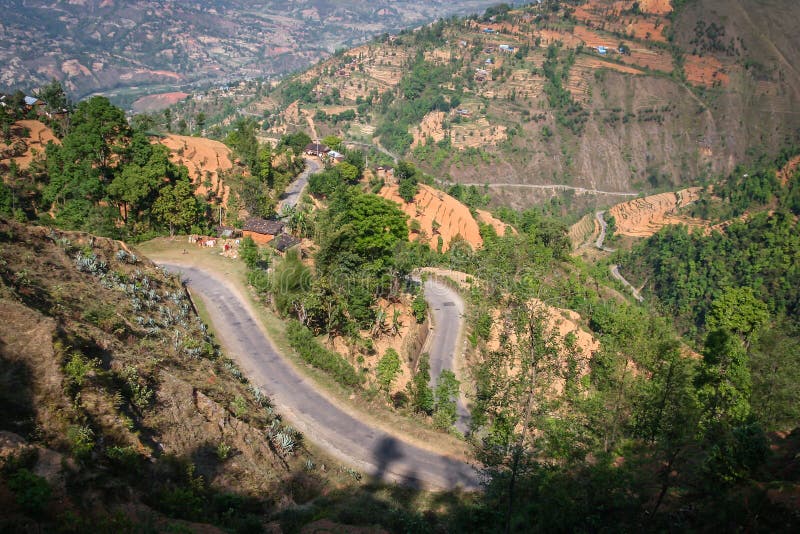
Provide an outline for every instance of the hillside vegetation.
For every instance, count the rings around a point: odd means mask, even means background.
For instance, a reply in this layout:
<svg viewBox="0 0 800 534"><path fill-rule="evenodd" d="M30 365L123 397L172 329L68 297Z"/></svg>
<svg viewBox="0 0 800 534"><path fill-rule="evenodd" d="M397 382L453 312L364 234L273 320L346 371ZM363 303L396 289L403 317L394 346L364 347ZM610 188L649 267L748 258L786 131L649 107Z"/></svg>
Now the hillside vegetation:
<svg viewBox="0 0 800 534"><path fill-rule="evenodd" d="M105 98L93 97L59 113L66 98L57 81L44 89L44 107L25 106L23 93L8 94L0 115L5 150L22 150L20 121L39 117L58 138L23 167L9 156L0 165L0 488L0 530L85 530L89 525L166 530L211 528L190 521L238 532L371 528L395 532L798 531L800 432L800 169L793 112L780 106L795 103L794 41L784 21L796 8L777 1L757 15L744 0L550 2L518 8L498 4L480 17L442 21L343 52L271 88L259 81L255 95L236 104L250 116L210 112L218 93L156 115L138 115L129 120ZM438 452L471 458L483 475L480 490L433 493L370 479L323 456L336 444L306 442L214 342L181 284L113 237L135 242L166 234L148 249L201 271L212 270L250 285L254 316L299 373L303 388L313 388L367 426ZM395 459L415 463L390 443L379 446L381 476ZM209 289L209 316L225 314L240 297L220 298ZM246 236L208 239L219 220ZM247 320L237 314L219 339L230 340ZM457 350L430 348L445 328ZM200 234L201 251L186 252L186 233ZM184 133L208 131L219 140L172 134L174 124ZM557 192L564 194L540 206L523 206ZM452 361L439 372L442 351ZM786 35L761 31L773 24Z"/></svg>
<svg viewBox="0 0 800 534"><path fill-rule="evenodd" d="M293 490L281 489L301 475L304 458L302 439L292 428L282 425L266 394L250 385L235 364L224 356L195 311L181 282L129 251L124 244L86 234L68 233L1 221L0 230L1 265L0 308L0 397L0 457L2 461L2 529L24 531L34 528L88 528L95 520L109 528L149 522L166 528L177 519L215 523L235 531L259 526L262 516Z"/></svg>
<svg viewBox="0 0 800 534"><path fill-rule="evenodd" d="M743 0L726 9L716 0L683 1L674 13L669 5L595 0L588 2L549 2L518 9L497 8L480 17L442 21L415 31L407 31L343 52L284 82L275 89L240 90L246 98L213 94L221 103L232 98L240 111L260 117L268 137L312 126L319 137L333 133L344 139L382 147L397 156L412 159L428 172L463 183L506 184L493 189L495 205L526 206L559 195L565 212L597 203L607 205L617 200L602 192L662 191L730 172L735 163L759 153L776 154L788 139L796 139L797 72L786 59L797 51L795 31L777 34L767 29L795 16L796 4L782 1L769 8ZM537 185L560 184L595 191L589 195L532 187L510 187L516 184ZM190 116L209 104L207 100L182 104L178 112Z"/></svg>

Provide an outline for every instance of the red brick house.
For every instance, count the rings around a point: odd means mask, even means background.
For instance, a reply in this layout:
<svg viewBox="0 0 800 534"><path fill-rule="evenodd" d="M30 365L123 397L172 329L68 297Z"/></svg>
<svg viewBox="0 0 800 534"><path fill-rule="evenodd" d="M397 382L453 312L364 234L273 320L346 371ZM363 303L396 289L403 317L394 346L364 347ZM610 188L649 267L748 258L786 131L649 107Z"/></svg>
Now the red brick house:
<svg viewBox="0 0 800 534"><path fill-rule="evenodd" d="M280 221L261 219L263 218L252 217L246 221L242 229L243 237L251 237L257 244L262 245L269 243L276 236L282 233L284 228L284 223Z"/></svg>

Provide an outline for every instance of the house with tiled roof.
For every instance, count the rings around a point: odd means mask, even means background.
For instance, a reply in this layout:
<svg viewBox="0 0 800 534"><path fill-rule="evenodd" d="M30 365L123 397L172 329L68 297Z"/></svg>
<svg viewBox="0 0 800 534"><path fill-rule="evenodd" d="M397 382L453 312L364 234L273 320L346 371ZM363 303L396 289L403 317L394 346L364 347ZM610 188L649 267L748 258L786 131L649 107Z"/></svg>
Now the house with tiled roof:
<svg viewBox="0 0 800 534"><path fill-rule="evenodd" d="M282 221L271 220L255 217L250 217L245 223L242 229L243 237L250 237L258 244L266 244L273 240L278 235L282 233L285 225Z"/></svg>

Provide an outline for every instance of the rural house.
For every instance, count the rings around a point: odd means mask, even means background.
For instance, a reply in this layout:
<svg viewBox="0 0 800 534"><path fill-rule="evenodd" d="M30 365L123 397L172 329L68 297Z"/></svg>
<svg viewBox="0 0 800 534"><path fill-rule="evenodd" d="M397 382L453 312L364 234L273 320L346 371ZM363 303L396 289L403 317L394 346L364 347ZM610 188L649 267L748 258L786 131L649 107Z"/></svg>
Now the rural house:
<svg viewBox="0 0 800 534"><path fill-rule="evenodd" d="M312 156L322 157L327 154L331 150L326 146L319 143L309 143L305 148L305 154Z"/></svg>
<svg viewBox="0 0 800 534"><path fill-rule="evenodd" d="M344 155L338 152L332 150L327 153L327 158L333 163L338 163L344 161L345 157Z"/></svg>
<svg viewBox="0 0 800 534"><path fill-rule="evenodd" d="M261 245L269 243L276 236L282 233L284 227L284 223L280 221L261 219L263 218L252 217L247 220L243 226L242 233L244 237L251 237L256 243Z"/></svg>
<svg viewBox="0 0 800 534"><path fill-rule="evenodd" d="M217 236L221 238L232 239L238 238L242 236L242 231L233 227L227 226L217 226L216 228Z"/></svg>
<svg viewBox="0 0 800 534"><path fill-rule="evenodd" d="M282 233L270 242L270 246L271 246L276 250L281 253L285 253L289 249L300 244L301 240L294 237L286 233Z"/></svg>

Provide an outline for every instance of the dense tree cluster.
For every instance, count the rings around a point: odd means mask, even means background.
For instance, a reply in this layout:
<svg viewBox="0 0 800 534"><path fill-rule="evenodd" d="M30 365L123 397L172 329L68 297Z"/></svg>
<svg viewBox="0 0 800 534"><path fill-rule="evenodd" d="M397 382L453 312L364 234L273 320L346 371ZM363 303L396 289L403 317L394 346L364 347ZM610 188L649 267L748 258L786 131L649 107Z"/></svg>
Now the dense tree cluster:
<svg viewBox="0 0 800 534"><path fill-rule="evenodd" d="M101 96L80 102L72 111L59 84L55 81L37 93L46 103L46 108L61 112L69 112L69 116L59 121L57 131L67 131L59 144L49 143L42 160L35 160L25 172L12 168L8 187L4 186L1 197L10 197L19 218L36 219L43 223L121 238L139 238L153 233L198 230L206 224L207 205L196 196L185 167L179 167L170 161L168 149L158 144L153 144L145 133L129 126L123 111Z"/></svg>
<svg viewBox="0 0 800 534"><path fill-rule="evenodd" d="M765 212L757 214L746 221L735 221L722 232L715 232L707 236L699 232L691 233L683 226L669 226L640 245L624 261L624 267L638 279L647 280L646 289L656 296L667 312L676 318L678 326L685 332L693 333L705 331L713 303L731 287L746 288L775 318L788 317L795 321L800 315L800 237L798 224L793 215L779 210L771 215ZM741 308L741 303L736 301L735 305Z"/></svg>
<svg viewBox="0 0 800 534"><path fill-rule="evenodd" d="M376 132L385 146L401 154L406 152L414 139L408 132L409 125L418 123L428 112L436 110L446 112L456 106L456 99L460 93L456 91L446 100L439 86L450 80L453 74L459 67L458 65L438 66L425 61L424 55L420 52L415 59L408 72L402 79L398 87L398 97L393 101L392 93L386 93L381 102L383 118Z"/></svg>

